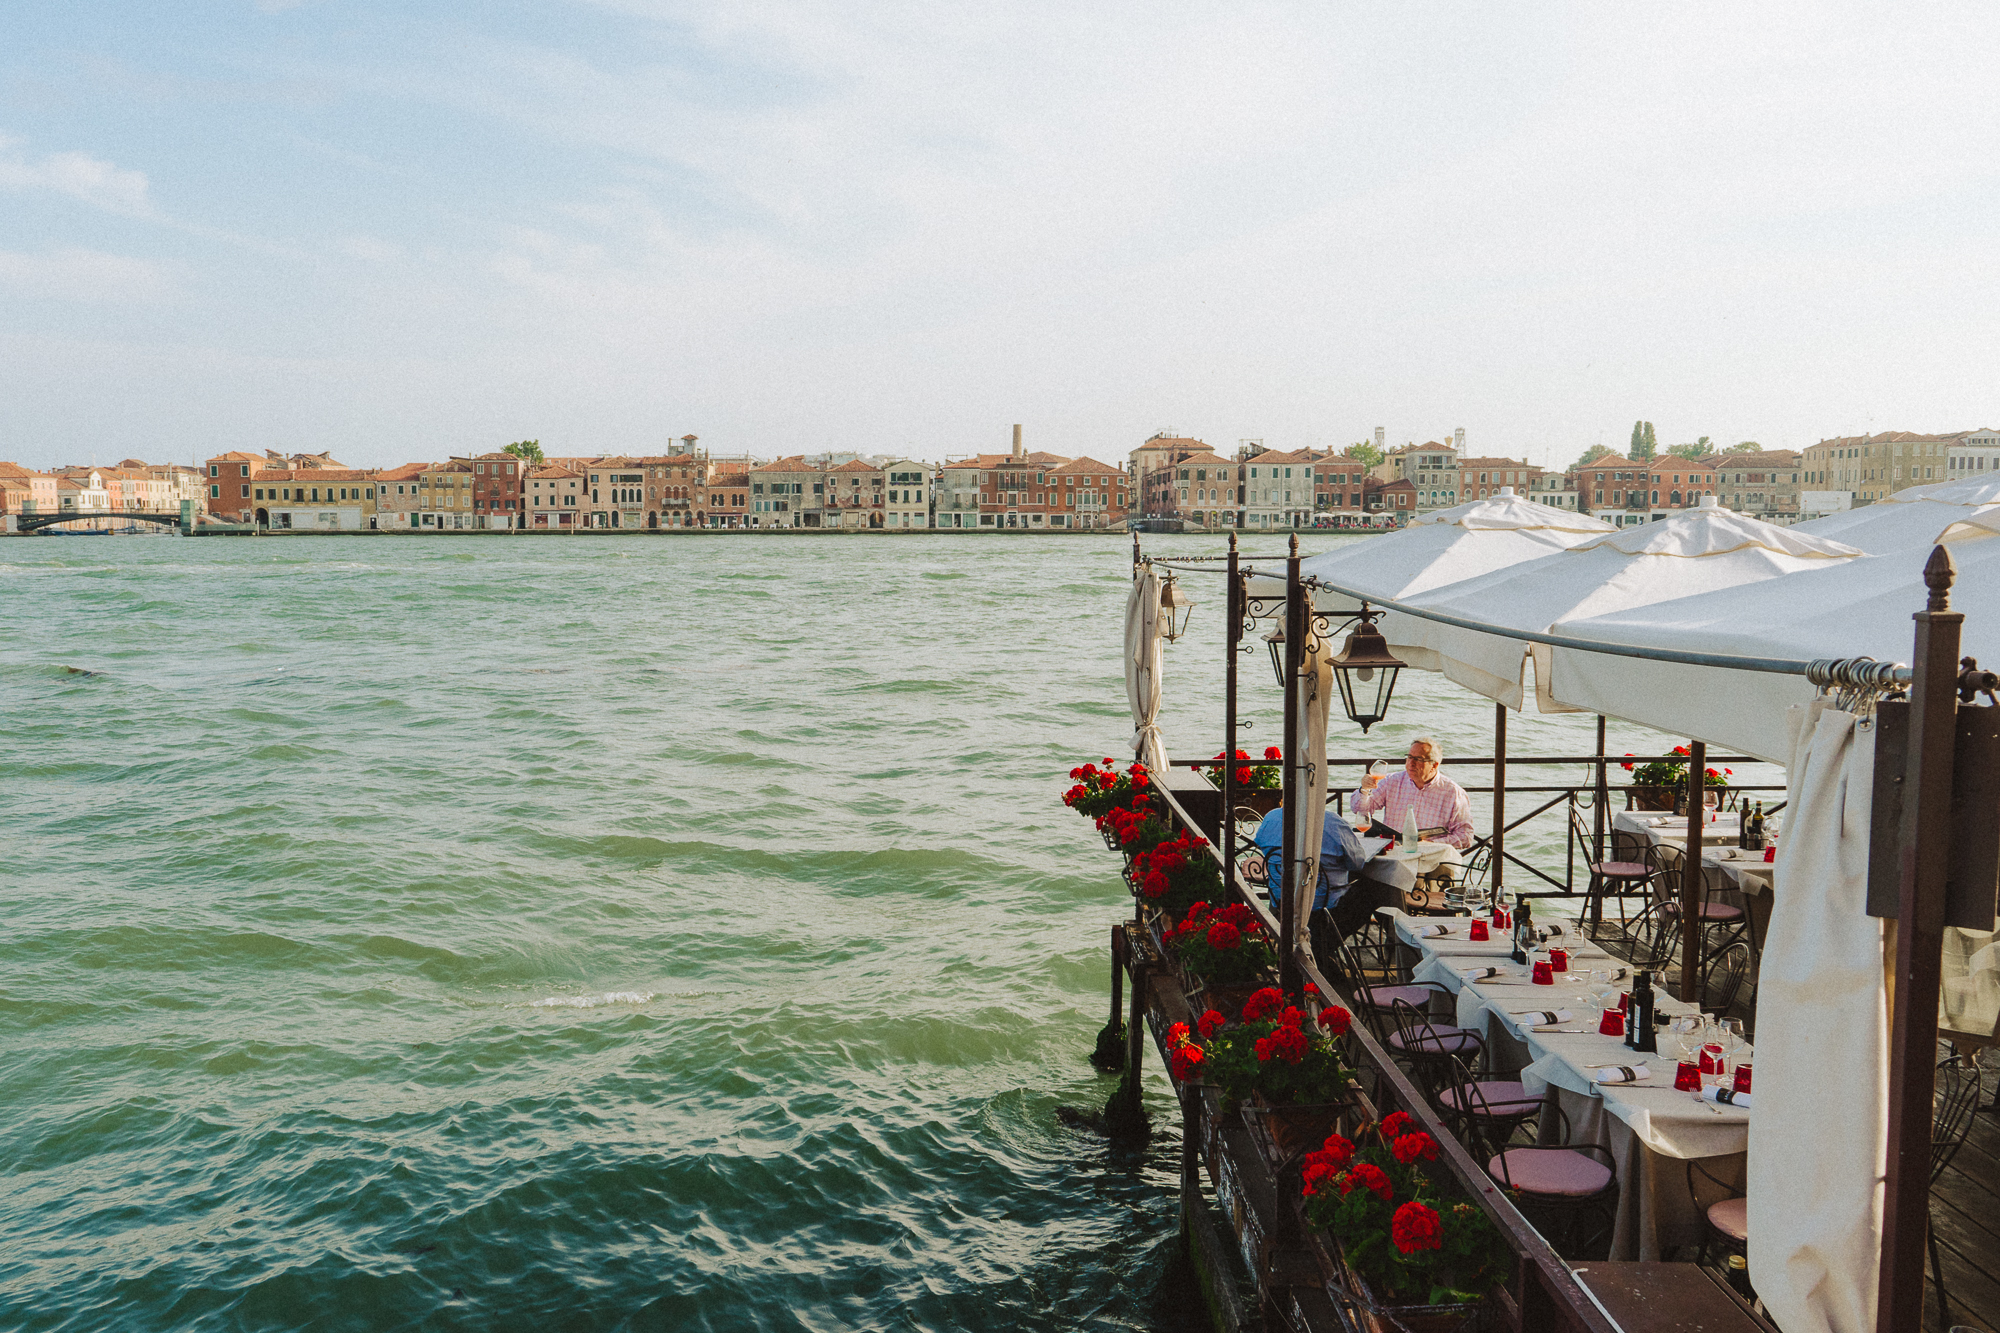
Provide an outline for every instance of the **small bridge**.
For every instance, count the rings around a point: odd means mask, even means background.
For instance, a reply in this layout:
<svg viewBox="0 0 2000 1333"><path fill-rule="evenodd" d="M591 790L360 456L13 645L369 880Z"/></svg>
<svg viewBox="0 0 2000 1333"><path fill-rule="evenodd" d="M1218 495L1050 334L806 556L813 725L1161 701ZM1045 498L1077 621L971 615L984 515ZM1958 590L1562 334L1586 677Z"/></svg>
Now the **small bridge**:
<svg viewBox="0 0 2000 1333"><path fill-rule="evenodd" d="M157 511L93 511L22 515L17 518L17 531L24 533L36 532L59 524L78 522L101 523L134 520L181 528L182 522L179 512Z"/></svg>

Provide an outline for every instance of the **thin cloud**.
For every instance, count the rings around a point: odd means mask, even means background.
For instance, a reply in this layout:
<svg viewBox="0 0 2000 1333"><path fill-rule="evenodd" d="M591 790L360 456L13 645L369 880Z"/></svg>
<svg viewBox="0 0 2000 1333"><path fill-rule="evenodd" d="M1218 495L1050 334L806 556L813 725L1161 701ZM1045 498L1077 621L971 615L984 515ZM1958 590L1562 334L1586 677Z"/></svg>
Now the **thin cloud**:
<svg viewBox="0 0 2000 1333"><path fill-rule="evenodd" d="M144 218L156 217L146 175L76 151L58 152L35 160L19 152L20 141L0 139L0 189L57 194L112 213Z"/></svg>
<svg viewBox="0 0 2000 1333"><path fill-rule="evenodd" d="M143 259L72 247L41 253L0 251L0 289L25 298L92 303L119 303L155 301L167 295L172 287L164 267Z"/></svg>

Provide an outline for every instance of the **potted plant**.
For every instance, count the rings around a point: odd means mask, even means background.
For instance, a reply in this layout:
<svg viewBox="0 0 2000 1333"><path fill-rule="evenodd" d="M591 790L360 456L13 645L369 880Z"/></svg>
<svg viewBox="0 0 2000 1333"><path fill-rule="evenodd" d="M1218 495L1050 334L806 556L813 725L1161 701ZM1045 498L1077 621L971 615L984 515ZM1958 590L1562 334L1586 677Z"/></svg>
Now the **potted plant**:
<svg viewBox="0 0 2000 1333"><path fill-rule="evenodd" d="M1140 903L1159 909L1150 915L1158 940L1165 949L1164 928L1181 919L1195 903L1219 896L1222 885L1219 863L1204 850L1209 846L1207 839L1186 831L1131 856L1127 877Z"/></svg>
<svg viewBox="0 0 2000 1333"><path fill-rule="evenodd" d="M1208 1040L1207 1078L1237 1103L1249 1102L1259 1108L1276 1147L1286 1155L1325 1138L1351 1101L1353 1071L1338 1040L1350 1030L1353 1016L1343 1006L1327 1005L1311 1021L1303 1010L1287 1004L1278 988L1268 987L1255 991L1243 1004L1241 1024L1227 1025L1219 1012L1212 1010L1202 1018Z"/></svg>
<svg viewBox="0 0 2000 1333"><path fill-rule="evenodd" d="M1135 761L1124 773L1118 771L1113 760L1105 758L1101 765L1086 763L1070 770L1073 785L1063 795L1064 804L1092 821L1111 849L1129 855L1146 850L1165 840L1173 832L1164 817L1153 808L1150 775L1144 765Z"/></svg>
<svg viewBox="0 0 2000 1333"><path fill-rule="evenodd" d="M1261 813L1267 813L1278 806L1282 799L1281 750L1276 746L1266 748L1264 763L1253 762L1245 750L1235 750L1232 797L1236 805L1254 809ZM1219 790L1223 785L1224 765L1228 761L1226 752L1218 752L1204 773L1208 780Z"/></svg>
<svg viewBox="0 0 2000 1333"><path fill-rule="evenodd" d="M1375 1140L1364 1148L1336 1134L1328 1136L1321 1149L1307 1155L1301 1171L1301 1192L1309 1224L1326 1232L1333 1242L1345 1283L1371 1330L1407 1329L1415 1333L1461 1327L1507 1275L1512 1255L1489 1219L1442 1175L1428 1170L1439 1154L1437 1143L1405 1114L1397 1111L1359 1137Z"/></svg>
<svg viewBox="0 0 2000 1333"><path fill-rule="evenodd" d="M1671 754L1682 757L1681 762L1658 760L1636 765L1630 762L1620 765L1633 775L1632 791L1636 808L1643 810L1674 810L1686 787L1686 759L1691 753L1687 746L1676 746ZM1705 768L1704 785L1709 788L1726 789L1734 769Z"/></svg>
<svg viewBox="0 0 2000 1333"><path fill-rule="evenodd" d="M1184 919L1162 931L1163 942L1172 949L1185 975L1198 984L1208 999L1208 1006L1227 1014L1238 1012L1251 993L1266 985L1276 963L1276 952L1250 907L1237 902L1217 909L1205 901L1193 903Z"/></svg>

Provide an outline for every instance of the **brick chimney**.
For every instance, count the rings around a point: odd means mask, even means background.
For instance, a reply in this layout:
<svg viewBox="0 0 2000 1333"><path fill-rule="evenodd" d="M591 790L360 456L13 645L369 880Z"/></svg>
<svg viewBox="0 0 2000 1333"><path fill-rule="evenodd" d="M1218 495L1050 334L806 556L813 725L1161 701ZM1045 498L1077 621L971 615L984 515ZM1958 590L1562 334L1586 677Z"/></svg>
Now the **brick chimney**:
<svg viewBox="0 0 2000 1333"><path fill-rule="evenodd" d="M1464 441L1465 433L1464 428L1460 427L1455 429L1453 437L1453 448L1462 454L1464 449Z"/></svg>
<svg viewBox="0 0 2000 1333"><path fill-rule="evenodd" d="M1024 457L1022 433L1022 425L1016 423L1013 427L1012 448L1012 457L1018 460Z"/></svg>

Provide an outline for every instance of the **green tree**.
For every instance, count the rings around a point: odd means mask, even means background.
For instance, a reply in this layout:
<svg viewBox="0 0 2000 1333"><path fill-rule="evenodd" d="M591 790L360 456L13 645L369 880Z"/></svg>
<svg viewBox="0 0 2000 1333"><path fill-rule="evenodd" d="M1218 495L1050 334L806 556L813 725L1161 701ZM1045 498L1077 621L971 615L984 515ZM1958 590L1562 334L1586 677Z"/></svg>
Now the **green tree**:
<svg viewBox="0 0 2000 1333"><path fill-rule="evenodd" d="M1714 448L1708 436L1702 436L1696 443L1673 446L1668 451L1671 455L1694 459L1714 454Z"/></svg>
<svg viewBox="0 0 2000 1333"><path fill-rule="evenodd" d="M1599 444L1591 447L1572 465L1572 469L1586 466L1600 457L1615 455L1616 451L1608 446Z"/></svg>
<svg viewBox="0 0 2000 1333"><path fill-rule="evenodd" d="M1372 444L1363 442L1350 446L1347 452L1352 456L1361 460L1371 468L1380 464L1386 455Z"/></svg>
<svg viewBox="0 0 2000 1333"><path fill-rule="evenodd" d="M1644 461L1653 459L1657 452L1657 445L1653 422L1636 422L1630 457L1636 461Z"/></svg>
<svg viewBox="0 0 2000 1333"><path fill-rule="evenodd" d="M544 453L537 440L529 440L510 443L502 451L531 462L538 463L545 461Z"/></svg>

